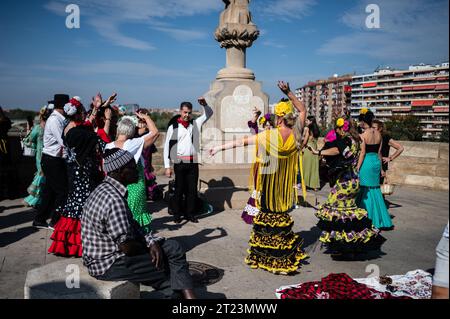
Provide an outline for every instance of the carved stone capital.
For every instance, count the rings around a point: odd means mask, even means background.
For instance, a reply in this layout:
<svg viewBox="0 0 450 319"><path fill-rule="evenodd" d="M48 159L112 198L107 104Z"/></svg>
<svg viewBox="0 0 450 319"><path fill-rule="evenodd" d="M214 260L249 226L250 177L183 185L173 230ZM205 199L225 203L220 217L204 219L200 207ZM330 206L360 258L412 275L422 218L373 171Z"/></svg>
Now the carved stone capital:
<svg viewBox="0 0 450 319"><path fill-rule="evenodd" d="M227 23L218 27L215 33L215 38L220 44L221 48L229 48L233 47L243 49L247 48L252 46L253 42L258 38L260 33L256 26L257 25L248 25Z"/></svg>

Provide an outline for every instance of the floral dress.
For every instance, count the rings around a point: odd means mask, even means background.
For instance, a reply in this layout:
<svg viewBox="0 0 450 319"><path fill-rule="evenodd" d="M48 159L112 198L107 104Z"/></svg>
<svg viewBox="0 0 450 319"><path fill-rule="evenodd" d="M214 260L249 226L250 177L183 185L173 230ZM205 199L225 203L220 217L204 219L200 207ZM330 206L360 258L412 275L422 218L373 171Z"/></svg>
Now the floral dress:
<svg viewBox="0 0 450 319"><path fill-rule="evenodd" d="M366 210L357 207L356 200L360 186L358 174L355 169L357 164L359 149L359 145L349 137L339 138L334 142L327 142L324 149L338 147L340 154L331 161L331 157L326 158L329 170L332 174L330 185L332 187L330 193L326 202L320 206L316 214L319 219L317 226L322 230L320 241L327 247L330 252L351 253L356 253L363 252L370 249L379 249L384 239L379 234L379 230L373 226Z"/></svg>

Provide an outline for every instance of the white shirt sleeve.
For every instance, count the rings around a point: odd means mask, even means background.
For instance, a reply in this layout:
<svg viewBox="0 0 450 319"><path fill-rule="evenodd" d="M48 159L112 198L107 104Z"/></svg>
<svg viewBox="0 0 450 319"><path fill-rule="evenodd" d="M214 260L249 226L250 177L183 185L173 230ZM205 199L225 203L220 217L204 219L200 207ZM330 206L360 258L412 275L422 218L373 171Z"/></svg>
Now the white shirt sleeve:
<svg viewBox="0 0 450 319"><path fill-rule="evenodd" d="M123 149L131 153L135 159L136 163L138 163L142 154L145 141L145 139L144 139L146 135L144 135L144 136L127 140L124 144Z"/></svg>
<svg viewBox="0 0 450 319"><path fill-rule="evenodd" d="M200 129L203 124L213 115L213 111L211 107L208 105L207 104L204 108L202 105L203 109L203 113L200 117L195 120L198 128Z"/></svg>
<svg viewBox="0 0 450 319"><path fill-rule="evenodd" d="M166 169L171 167L171 162L169 158L170 151L169 146L170 148L170 141L172 137L173 133L173 127L171 124L168 129L166 134L166 138L164 146L164 155L163 153L164 161L164 165Z"/></svg>
<svg viewBox="0 0 450 319"><path fill-rule="evenodd" d="M53 136L57 143L59 147L58 153L62 155L63 157L64 153L64 143L62 137L63 132L64 128L62 125L60 125L59 121L55 119L55 120L52 121L49 126L49 133Z"/></svg>

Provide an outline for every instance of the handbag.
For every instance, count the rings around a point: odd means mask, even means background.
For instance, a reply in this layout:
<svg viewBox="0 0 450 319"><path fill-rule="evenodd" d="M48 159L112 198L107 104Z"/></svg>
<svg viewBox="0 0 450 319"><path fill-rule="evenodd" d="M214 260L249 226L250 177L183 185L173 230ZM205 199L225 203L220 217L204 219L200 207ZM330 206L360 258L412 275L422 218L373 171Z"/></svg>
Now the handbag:
<svg viewBox="0 0 450 319"><path fill-rule="evenodd" d="M384 183L380 186L381 192L384 195L388 196L393 194L395 189L395 185L391 184L388 183L387 175L384 180Z"/></svg>
<svg viewBox="0 0 450 319"><path fill-rule="evenodd" d="M22 148L23 156L31 157L35 157L36 155L36 149L28 146L26 145L25 144L22 139L21 144Z"/></svg>

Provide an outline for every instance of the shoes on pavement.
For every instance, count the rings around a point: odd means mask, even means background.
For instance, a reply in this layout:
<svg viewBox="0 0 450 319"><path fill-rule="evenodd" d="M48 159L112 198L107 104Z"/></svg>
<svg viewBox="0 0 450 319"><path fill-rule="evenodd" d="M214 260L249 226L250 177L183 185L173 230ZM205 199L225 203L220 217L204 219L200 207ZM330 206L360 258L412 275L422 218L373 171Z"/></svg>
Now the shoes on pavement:
<svg viewBox="0 0 450 319"><path fill-rule="evenodd" d="M37 220L33 221L32 226L40 229L49 229L49 225L45 222L35 221Z"/></svg>
<svg viewBox="0 0 450 319"><path fill-rule="evenodd" d="M193 223L199 223L198 219L194 216L189 216L188 215L187 220Z"/></svg>
<svg viewBox="0 0 450 319"><path fill-rule="evenodd" d="M183 221L182 220L181 217L177 216L175 217L174 218L174 223L179 224Z"/></svg>

